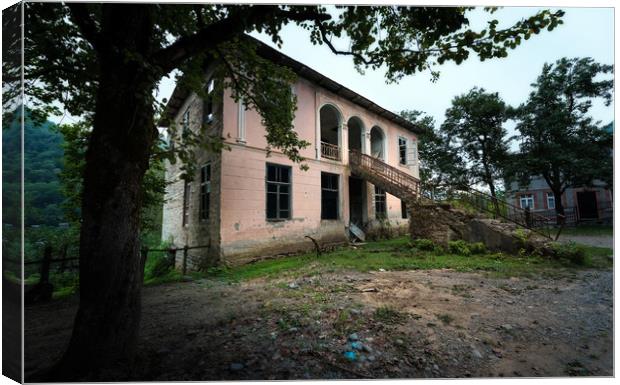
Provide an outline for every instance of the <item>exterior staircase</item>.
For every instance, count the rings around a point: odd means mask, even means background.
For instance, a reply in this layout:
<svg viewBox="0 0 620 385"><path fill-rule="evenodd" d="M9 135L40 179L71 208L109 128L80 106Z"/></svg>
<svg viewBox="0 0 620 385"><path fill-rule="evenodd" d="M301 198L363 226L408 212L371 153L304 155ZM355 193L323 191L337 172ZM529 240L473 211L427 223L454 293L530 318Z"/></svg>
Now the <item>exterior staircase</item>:
<svg viewBox="0 0 620 385"><path fill-rule="evenodd" d="M421 195L420 180L386 163L379 159L360 152L356 150L350 150L349 162L350 170L367 181L406 202L409 207L422 204L444 204L449 202L435 201ZM551 232L552 224L549 218L536 214L527 209L523 209L496 198L486 193L467 187L459 190L456 199L468 207L497 219L503 219L519 226L533 231L549 239L553 239ZM561 226L555 236L556 240L561 230Z"/></svg>
<svg viewBox="0 0 620 385"><path fill-rule="evenodd" d="M379 159L360 152L356 150L351 150L349 157L349 165L352 171L369 182L404 201L409 204L413 204L420 196L420 180L394 167L387 164Z"/></svg>

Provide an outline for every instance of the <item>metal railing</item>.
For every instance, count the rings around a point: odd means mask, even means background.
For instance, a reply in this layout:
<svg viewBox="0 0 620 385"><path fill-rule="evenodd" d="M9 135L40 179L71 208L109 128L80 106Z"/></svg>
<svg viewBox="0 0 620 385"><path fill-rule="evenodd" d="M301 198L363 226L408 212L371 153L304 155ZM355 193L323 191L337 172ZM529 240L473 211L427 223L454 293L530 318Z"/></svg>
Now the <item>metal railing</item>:
<svg viewBox="0 0 620 385"><path fill-rule="evenodd" d="M460 193L458 199L466 203L471 207L480 212L491 214L495 218L501 218L525 228L533 231L549 239L555 239L552 235L552 226L556 224L556 217L552 219L548 217L532 211L529 208L523 209L507 202L496 198L487 193L476 190L471 187L466 189L460 189ZM560 221L559 233L564 223Z"/></svg>
<svg viewBox="0 0 620 385"><path fill-rule="evenodd" d="M364 154L357 150L350 150L349 160L349 164L352 170L363 175L372 183L377 185L391 194L403 199L412 198L416 198L420 196L420 181L413 176L394 167L389 165L377 158Z"/></svg>
<svg viewBox="0 0 620 385"><path fill-rule="evenodd" d="M341 154L340 147L337 145L321 141L321 155L322 157L338 161L341 160Z"/></svg>

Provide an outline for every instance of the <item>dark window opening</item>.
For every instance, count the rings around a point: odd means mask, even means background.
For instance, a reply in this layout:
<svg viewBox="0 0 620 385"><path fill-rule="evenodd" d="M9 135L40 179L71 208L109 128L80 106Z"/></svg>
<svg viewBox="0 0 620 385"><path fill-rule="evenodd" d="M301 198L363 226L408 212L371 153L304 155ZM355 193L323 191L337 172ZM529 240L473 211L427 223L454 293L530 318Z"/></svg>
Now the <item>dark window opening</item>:
<svg viewBox="0 0 620 385"><path fill-rule="evenodd" d="M322 203L321 214L321 219L338 219L339 215L339 175L335 174L325 173L321 172L321 186L322 192L321 199Z"/></svg>
<svg viewBox="0 0 620 385"><path fill-rule="evenodd" d="M406 165L407 163L406 155L407 149L406 139L401 137L398 138L399 154L399 160L400 164Z"/></svg>
<svg viewBox="0 0 620 385"><path fill-rule="evenodd" d="M408 214L407 210L406 203L405 201L401 200L401 215L402 219L406 219L408 218Z"/></svg>
<svg viewBox="0 0 620 385"><path fill-rule="evenodd" d="M266 174L267 219L272 220L279 220L290 219L291 215L290 203L291 201L291 167L278 165L268 164Z"/></svg>
<svg viewBox="0 0 620 385"><path fill-rule="evenodd" d="M201 168L200 191L200 204L199 215L201 220L205 220L209 218L210 201L211 183L211 165L207 164Z"/></svg>
<svg viewBox="0 0 620 385"><path fill-rule="evenodd" d="M190 185L189 183L186 179L184 182L183 204L183 226L187 225L189 221L189 213L190 191Z"/></svg>
<svg viewBox="0 0 620 385"><path fill-rule="evenodd" d="M378 219L384 219L387 217L386 200L386 191L376 186L375 187L375 194L374 198L375 202L375 217Z"/></svg>
<svg viewBox="0 0 620 385"><path fill-rule="evenodd" d="M189 135L190 131L190 110L191 109L187 108L182 117L182 140L184 143L187 139Z"/></svg>

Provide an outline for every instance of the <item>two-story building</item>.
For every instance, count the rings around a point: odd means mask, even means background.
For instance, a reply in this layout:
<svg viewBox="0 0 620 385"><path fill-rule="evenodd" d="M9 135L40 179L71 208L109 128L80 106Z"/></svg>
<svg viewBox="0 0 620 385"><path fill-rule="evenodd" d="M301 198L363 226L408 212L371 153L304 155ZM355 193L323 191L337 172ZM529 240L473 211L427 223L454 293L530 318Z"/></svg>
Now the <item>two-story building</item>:
<svg viewBox="0 0 620 385"><path fill-rule="evenodd" d="M262 256L301 251L313 248L311 237L323 244L344 242L348 240L351 223L366 231L379 222L395 227L407 225L407 210L403 202L383 189L368 182L368 175L388 174L400 184L418 178L417 137L418 128L401 117L379 106L357 93L264 44L258 43L258 54L291 69L299 76L292 88L297 98L297 109L293 124L298 136L312 144L300 152L309 168L306 172L274 148L268 155L264 128L258 113L233 100L229 90L224 90L219 102L205 101L177 86L167 107L168 118L179 127L196 131L205 123L208 135L220 135L230 149L217 153L197 150L198 171L190 183L180 179L181 163L166 165L166 178L171 184L167 187L163 216L163 238L179 246L209 246L191 250L193 263L217 263L238 264ZM365 179L351 170L350 159L359 151L369 166ZM207 90L214 90L211 78L207 83Z"/></svg>

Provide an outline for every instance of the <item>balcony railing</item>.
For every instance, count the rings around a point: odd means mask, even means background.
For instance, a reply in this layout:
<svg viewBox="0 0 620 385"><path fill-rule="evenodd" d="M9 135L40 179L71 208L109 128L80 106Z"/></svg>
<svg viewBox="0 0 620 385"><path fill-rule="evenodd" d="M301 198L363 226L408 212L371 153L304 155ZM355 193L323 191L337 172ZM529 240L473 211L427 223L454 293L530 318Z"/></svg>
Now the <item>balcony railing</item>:
<svg viewBox="0 0 620 385"><path fill-rule="evenodd" d="M334 160L339 161L341 160L341 154L340 147L336 145L325 142L321 142L321 156L325 158Z"/></svg>

